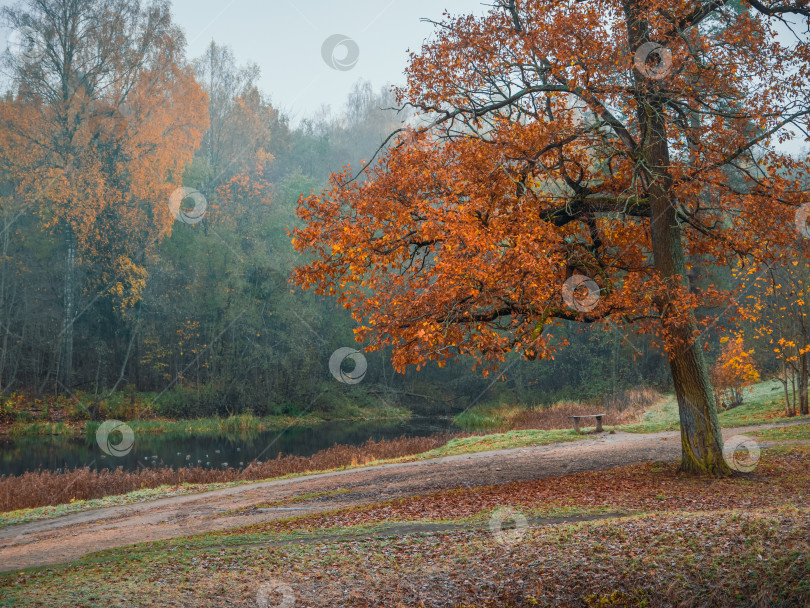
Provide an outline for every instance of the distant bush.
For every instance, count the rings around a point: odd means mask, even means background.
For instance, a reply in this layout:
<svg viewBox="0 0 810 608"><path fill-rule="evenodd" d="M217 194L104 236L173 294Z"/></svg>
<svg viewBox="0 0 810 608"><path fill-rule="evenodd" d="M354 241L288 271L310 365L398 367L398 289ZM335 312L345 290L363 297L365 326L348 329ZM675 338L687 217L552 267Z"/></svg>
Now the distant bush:
<svg viewBox="0 0 810 608"><path fill-rule="evenodd" d="M13 404L4 400L0 402L0 424L12 424L17 418L18 414Z"/></svg>
<svg viewBox="0 0 810 608"><path fill-rule="evenodd" d="M216 394L211 389L200 389L181 386L175 386L170 390L154 397L154 408L160 416L172 419L184 419L206 417L212 417L218 412Z"/></svg>

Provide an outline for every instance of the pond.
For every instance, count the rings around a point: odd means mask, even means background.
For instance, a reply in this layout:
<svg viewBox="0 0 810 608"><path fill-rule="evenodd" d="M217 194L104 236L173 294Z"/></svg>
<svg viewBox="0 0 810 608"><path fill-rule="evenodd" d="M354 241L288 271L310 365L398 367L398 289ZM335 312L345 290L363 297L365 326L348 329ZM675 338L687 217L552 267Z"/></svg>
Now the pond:
<svg viewBox="0 0 810 608"><path fill-rule="evenodd" d="M326 422L314 427L292 427L283 431L270 431L241 435L215 436L167 436L159 434L136 434L132 450L123 457L113 457L102 452L94 438L72 438L61 436L22 437L15 439L0 439L0 475L16 475L37 469L58 471L87 466L93 469L122 467L126 470L165 466L176 467L189 466L242 468L255 459L264 461L275 458L279 453L308 456L337 444L360 445L369 439L375 440L423 436L457 430L449 417L414 417L409 420L343 421ZM121 437L119 433L113 443L118 443Z"/></svg>

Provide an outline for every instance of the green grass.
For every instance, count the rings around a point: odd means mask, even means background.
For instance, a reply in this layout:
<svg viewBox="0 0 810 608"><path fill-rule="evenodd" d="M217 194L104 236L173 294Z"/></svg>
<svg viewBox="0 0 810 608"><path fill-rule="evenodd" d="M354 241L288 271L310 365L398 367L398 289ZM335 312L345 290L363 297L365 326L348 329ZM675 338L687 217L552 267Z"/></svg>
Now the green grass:
<svg viewBox="0 0 810 608"><path fill-rule="evenodd" d="M587 437L579 434L573 430L515 430L502 433L453 439L443 446L413 457L404 457L408 459L415 459L432 458L487 451L532 446L539 446L579 440Z"/></svg>
<svg viewBox="0 0 810 608"><path fill-rule="evenodd" d="M781 384L777 381L767 381L744 389L744 403L739 406L719 413L718 418L722 427L728 428L793 420L810 419L810 416L787 418L785 414L784 402L781 391ZM636 433L649 433L680 429L677 402L673 395L668 395L666 399L654 406L644 415L642 424L617 426L617 430Z"/></svg>
<svg viewBox="0 0 810 608"><path fill-rule="evenodd" d="M771 423L785 421L809 420L810 416L802 416L786 417L783 400L778 399L771 399L747 403L727 411L720 413L719 417L722 427L732 427Z"/></svg>
<svg viewBox="0 0 810 608"><path fill-rule="evenodd" d="M793 441L810 440L810 423L787 426L756 431L751 431L745 434L754 435L758 439L766 441Z"/></svg>
<svg viewBox="0 0 810 608"><path fill-rule="evenodd" d="M227 511L226 514L236 514L247 513L256 509L262 509L293 504L310 501L315 499L341 495L350 493L353 491L344 487L339 489L301 494L270 502L256 504L249 507Z"/></svg>
<svg viewBox="0 0 810 608"><path fill-rule="evenodd" d="M27 422L17 421L8 428L8 436L13 437L56 435L77 436L81 434L80 427L70 425L64 422Z"/></svg>
<svg viewBox="0 0 810 608"><path fill-rule="evenodd" d="M524 408L516 405L502 404L497 405L479 405L466 410L455 416L453 420L456 425L464 430L473 431L484 431L502 428L510 423L514 416Z"/></svg>
<svg viewBox="0 0 810 608"><path fill-rule="evenodd" d="M162 434L170 436L214 436L247 435L268 431L284 429L290 426L313 426L325 421L312 413L300 417L284 416L277 416L257 417L250 414L244 414L222 418L212 418L172 421L163 420L131 421L126 422L136 434ZM87 435L93 434L99 423L87 423Z"/></svg>
<svg viewBox="0 0 810 608"><path fill-rule="evenodd" d="M653 406L643 415L643 422L630 425L622 425L615 427L618 430L635 433L650 433L673 430L679 429L679 421L677 401L673 395L667 395L666 398Z"/></svg>
<svg viewBox="0 0 810 608"><path fill-rule="evenodd" d="M781 384L777 381L766 381L744 389L744 404L718 414L721 426L728 428L788 420L798 420L809 417L786 418ZM679 430L679 418L677 402L674 396L670 394L653 406L644 414L641 422L613 427L617 430L635 433L649 433ZM500 405L478 406L459 414L454 420L459 427L472 431L495 429L505 427L523 407L501 403Z"/></svg>

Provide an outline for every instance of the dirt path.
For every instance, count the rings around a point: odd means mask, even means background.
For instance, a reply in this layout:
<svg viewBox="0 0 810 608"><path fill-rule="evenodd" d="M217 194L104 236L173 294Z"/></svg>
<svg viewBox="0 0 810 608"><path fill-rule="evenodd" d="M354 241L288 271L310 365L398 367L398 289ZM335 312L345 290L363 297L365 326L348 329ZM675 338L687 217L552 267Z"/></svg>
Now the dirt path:
<svg viewBox="0 0 810 608"><path fill-rule="evenodd" d="M103 549L230 528L298 515L372 503L452 488L498 484L557 476L583 471L602 470L639 462L677 460L680 456L680 432L672 431L651 434L605 433L577 442L476 453L408 463L387 464L284 480L255 483L203 493L162 499L140 504L106 508L8 527L0 530L0 571L67 562ZM300 495L335 490L349 490L283 506L255 509L260 505ZM724 429L725 438L749 431L801 423L805 421L790 422Z"/></svg>

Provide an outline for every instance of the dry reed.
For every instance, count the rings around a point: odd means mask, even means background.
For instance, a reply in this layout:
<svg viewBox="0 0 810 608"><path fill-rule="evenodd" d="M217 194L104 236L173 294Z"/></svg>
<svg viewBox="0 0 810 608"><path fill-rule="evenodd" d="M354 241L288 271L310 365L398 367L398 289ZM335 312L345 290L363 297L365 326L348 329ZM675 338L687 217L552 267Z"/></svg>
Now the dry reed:
<svg viewBox="0 0 810 608"><path fill-rule="evenodd" d="M42 471L27 472L17 476L0 476L0 512L66 503L75 500L95 499L163 485L178 485L184 483L202 484L275 478L289 474L331 469L421 453L444 445L450 437L445 433L431 436L376 441L370 440L360 446L336 445L308 457L279 454L277 458L257 464L253 463L241 470L232 468L212 469L197 467L174 469L167 467L125 471L121 468L94 470L85 467L64 472Z"/></svg>
<svg viewBox="0 0 810 608"><path fill-rule="evenodd" d="M661 398L661 394L653 389L633 389L604 398L601 405L587 405L569 402L563 402L547 407L520 411L510 422L510 428L517 430L528 429L537 429L548 430L573 428L573 421L568 417L573 415L606 414L602 424L612 426L623 424L632 424L640 421L642 415L655 403Z"/></svg>

